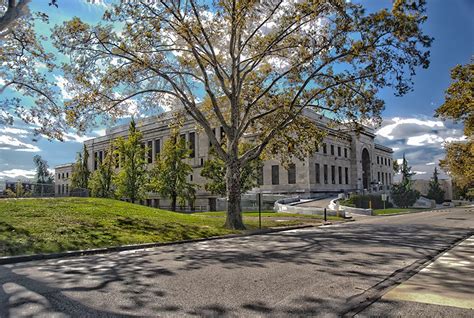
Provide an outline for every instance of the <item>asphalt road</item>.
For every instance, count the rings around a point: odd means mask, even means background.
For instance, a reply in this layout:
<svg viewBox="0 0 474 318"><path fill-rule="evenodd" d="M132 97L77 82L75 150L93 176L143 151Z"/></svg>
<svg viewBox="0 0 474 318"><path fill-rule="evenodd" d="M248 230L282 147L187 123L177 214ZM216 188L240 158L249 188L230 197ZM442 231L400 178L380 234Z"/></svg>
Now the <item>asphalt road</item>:
<svg viewBox="0 0 474 318"><path fill-rule="evenodd" d="M430 258L439 254L474 232L474 209L457 208L448 210L418 213L396 216L367 217L347 224L263 235L170 246L102 255L23 263L0 266L0 317L42 316L47 317L170 316L331 316L353 315L361 312L395 284L405 280L419 269ZM460 309L459 315L466 315L473 312Z"/></svg>

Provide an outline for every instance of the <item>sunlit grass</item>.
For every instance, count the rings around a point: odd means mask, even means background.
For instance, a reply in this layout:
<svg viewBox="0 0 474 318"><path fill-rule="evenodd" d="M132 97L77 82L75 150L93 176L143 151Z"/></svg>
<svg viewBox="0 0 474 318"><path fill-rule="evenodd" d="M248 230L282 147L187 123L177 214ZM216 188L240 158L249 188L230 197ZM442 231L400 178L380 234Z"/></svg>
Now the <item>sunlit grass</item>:
<svg viewBox="0 0 474 318"><path fill-rule="evenodd" d="M239 232L224 228L225 212L218 212L186 214L167 211L110 199L84 198L49 198L47 199L10 199L0 200L0 256L40 253L45 253L153 242L167 242L216 236ZM315 224L320 223L320 219L297 215L299 219L293 218L278 220L267 216L284 217L290 216L286 214L266 212L262 220L262 228L281 226L298 225L309 223ZM258 213L244 214L244 221L249 229L258 228Z"/></svg>

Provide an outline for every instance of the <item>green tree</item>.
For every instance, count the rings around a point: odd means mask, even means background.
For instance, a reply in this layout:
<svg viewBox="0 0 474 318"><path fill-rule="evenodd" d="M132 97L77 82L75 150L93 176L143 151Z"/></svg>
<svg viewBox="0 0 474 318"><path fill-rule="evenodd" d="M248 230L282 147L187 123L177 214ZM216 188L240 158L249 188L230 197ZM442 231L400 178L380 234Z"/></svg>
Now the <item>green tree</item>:
<svg viewBox="0 0 474 318"><path fill-rule="evenodd" d="M464 125L464 133L468 140L457 142L445 143L446 157L440 163L441 168L447 172L453 179L453 183L457 189L464 189L466 194L469 193L474 194L474 65L472 62L463 66L459 64L451 70L451 76L452 82L446 91L444 104L437 109L435 116L456 121L461 121Z"/></svg>
<svg viewBox="0 0 474 318"><path fill-rule="evenodd" d="M116 158L112 145L111 144L106 152L104 160L100 163L98 168L92 175L90 182L90 187L91 195L95 197L113 198L115 189L114 188L113 181L115 176L115 172Z"/></svg>
<svg viewBox="0 0 474 318"><path fill-rule="evenodd" d="M89 154L86 145L83 146L83 151L77 153L76 163L74 164L71 179L71 189L89 189L89 183L90 171L88 167Z"/></svg>
<svg viewBox="0 0 474 318"><path fill-rule="evenodd" d="M54 181L53 175L49 172L48 168L49 168L47 161L42 159L38 154L33 157L33 161L36 167L36 171L35 180L36 185L34 187L34 191L33 191L35 195L43 195L47 193L50 193L54 191L53 186L53 179Z"/></svg>
<svg viewBox="0 0 474 318"><path fill-rule="evenodd" d="M116 193L117 197L129 199L132 203L144 198L147 179L147 174L145 157L146 149L141 145L142 133L136 128L136 124L133 118L129 126L127 139L119 138L116 141L117 153L120 159L120 169L115 178L114 182L117 188Z"/></svg>
<svg viewBox="0 0 474 318"><path fill-rule="evenodd" d="M379 121L384 102L377 97L379 89L389 86L399 95L407 93L411 86L411 79L418 67L428 67L429 47L433 40L422 32L421 24L426 20L424 0L396 0L391 8L373 12L352 1L247 1L228 0L218 1L156 1L151 5L146 1L122 2L106 12L103 23L92 26L75 17L54 30L53 40L59 51L72 60L63 67L64 75L71 83L70 93L74 96L67 104L67 121L81 130L94 123L97 115L122 116L129 101L139 99L149 107L160 109L163 104L177 105L198 123L216 150L216 156L225 162L228 207L226 226L233 229L244 229L241 211L241 167L265 153L277 155L288 163L294 158L303 159L313 152L324 134L306 115L310 110L331 115L335 121L354 127L369 117ZM254 136L254 147L239 155L239 146L249 135ZM213 127L222 127L227 142L221 145L213 132ZM119 32L115 32L118 26L124 26Z"/></svg>
<svg viewBox="0 0 474 318"><path fill-rule="evenodd" d="M210 192L222 196L226 196L227 192L226 181L226 166L224 161L218 157L214 155L214 151L211 150L210 159L206 160L201 171L201 176L205 177L208 181L205 185L205 189ZM241 174L241 183L240 185L241 193L245 193L259 185L258 183L261 169L263 166L263 161L259 158L248 162L241 168L240 176ZM241 154L251 147L251 144L246 143L242 143L240 152Z"/></svg>
<svg viewBox="0 0 474 318"><path fill-rule="evenodd" d="M396 159L391 162L393 162L392 166L393 170L395 173L396 174L398 174L400 171L400 165L399 165L397 160Z"/></svg>
<svg viewBox="0 0 474 318"><path fill-rule="evenodd" d="M429 184L429 188L427 196L428 198L436 201L436 203L440 204L444 202L444 195L446 193L442 189L439 182L438 175L439 174L436 167L435 168L433 173L433 177Z"/></svg>
<svg viewBox="0 0 474 318"><path fill-rule="evenodd" d="M195 201L196 185L189 181L189 176L193 171L192 167L186 162L191 152L186 145L185 141L179 137L179 127L172 125L170 138L165 141L163 148L151 172L151 176L150 180L149 189L159 193L163 196L171 200L171 210L176 211L177 204L186 205L186 200L191 201Z"/></svg>
<svg viewBox="0 0 474 318"><path fill-rule="evenodd" d="M420 196L420 192L412 188L412 182L411 178L415 173L411 172L411 167L409 166L404 153L402 163L400 166L400 171L402 175L402 179L400 183L393 185L391 191L391 196L393 201L396 206L404 208L412 206L416 202Z"/></svg>

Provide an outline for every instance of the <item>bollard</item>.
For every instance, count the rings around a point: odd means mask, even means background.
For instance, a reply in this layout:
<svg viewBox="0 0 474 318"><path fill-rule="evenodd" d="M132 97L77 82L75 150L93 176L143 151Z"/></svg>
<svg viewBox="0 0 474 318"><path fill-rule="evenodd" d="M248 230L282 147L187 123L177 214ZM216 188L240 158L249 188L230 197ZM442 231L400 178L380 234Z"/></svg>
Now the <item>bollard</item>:
<svg viewBox="0 0 474 318"><path fill-rule="evenodd" d="M326 223L327 219L327 210L328 209L324 208L324 220Z"/></svg>

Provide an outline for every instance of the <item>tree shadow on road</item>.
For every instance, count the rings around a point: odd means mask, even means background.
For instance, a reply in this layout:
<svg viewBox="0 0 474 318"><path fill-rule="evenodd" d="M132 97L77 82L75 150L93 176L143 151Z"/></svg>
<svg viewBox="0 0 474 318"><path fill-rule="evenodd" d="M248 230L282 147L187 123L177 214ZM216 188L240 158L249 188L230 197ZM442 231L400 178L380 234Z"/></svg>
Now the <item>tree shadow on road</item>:
<svg viewBox="0 0 474 318"><path fill-rule="evenodd" d="M4 287L0 292L0 317L7 317L30 302L38 302L37 297L42 298L38 306L43 313L58 312L80 316L87 315L98 317L122 314L127 315L159 315L164 314L208 316L257 315L279 316L330 313L336 311L352 296L365 292L351 287L337 286L337 278L360 280L370 287L400 268L408 265L421 258L434 256L467 233L467 230L453 229L422 225L375 225L354 224L306 231L293 231L231 239L217 240L135 251L14 265L0 267L0 282ZM277 304L278 299L231 299L232 307L225 307L220 299L197 306L187 305L187 299L173 299L168 290L179 277L211 266L225 270L243 270L258 269L270 272L276 265L286 265L291 271L309 267L316 278L321 277L321 285L334 285L334 289L326 288L317 295L296 295L298 286L288 286L289 299L281 304ZM207 281L203 281L201 285L191 287L205 294Z"/></svg>

